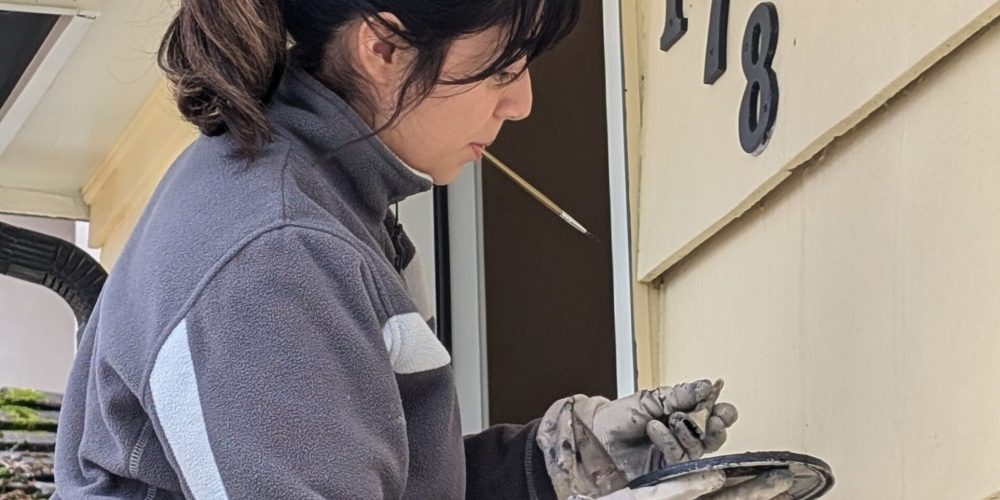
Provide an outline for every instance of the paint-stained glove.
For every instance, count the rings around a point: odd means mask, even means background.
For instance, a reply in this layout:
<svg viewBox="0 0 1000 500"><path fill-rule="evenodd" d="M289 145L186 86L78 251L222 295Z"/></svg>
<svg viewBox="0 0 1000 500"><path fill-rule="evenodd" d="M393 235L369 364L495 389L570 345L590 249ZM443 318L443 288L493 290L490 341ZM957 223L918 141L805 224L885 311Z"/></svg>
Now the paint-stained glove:
<svg viewBox="0 0 1000 500"><path fill-rule="evenodd" d="M562 499L575 495L598 497L623 489L628 481L668 464L699 458L705 453L718 450L725 441L727 428L737 420L737 412L733 406L725 403L714 404L722 385L721 381L713 385L708 379L695 382L663 387L639 393L614 401L599 397L576 396L557 401L546 413L539 428L537 442L546 458L546 466L557 495Z"/></svg>

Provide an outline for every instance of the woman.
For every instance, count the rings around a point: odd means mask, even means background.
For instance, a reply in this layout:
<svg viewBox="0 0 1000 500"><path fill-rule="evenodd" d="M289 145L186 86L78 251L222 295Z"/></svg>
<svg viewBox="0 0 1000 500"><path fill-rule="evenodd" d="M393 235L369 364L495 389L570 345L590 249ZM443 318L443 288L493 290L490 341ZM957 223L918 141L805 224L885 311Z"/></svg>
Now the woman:
<svg viewBox="0 0 1000 500"><path fill-rule="evenodd" d="M717 404L701 438L681 426L669 430L660 420L710 399L711 385L705 381L646 392L616 402L579 396L555 403L542 424L499 427L462 439L449 356L431 332L433 320L418 298L413 248L388 209L395 201L451 181L495 139L505 121L525 119L533 105L528 64L570 32L578 15L578 0L183 0L160 49L160 65L175 86L179 111L203 133L176 161L158 189L122 255L85 330L66 395L58 440L57 483L62 498L545 498L608 494L660 463L689 459L718 448L736 415L732 406ZM707 475L670 485L692 498L721 486L721 475Z"/></svg>

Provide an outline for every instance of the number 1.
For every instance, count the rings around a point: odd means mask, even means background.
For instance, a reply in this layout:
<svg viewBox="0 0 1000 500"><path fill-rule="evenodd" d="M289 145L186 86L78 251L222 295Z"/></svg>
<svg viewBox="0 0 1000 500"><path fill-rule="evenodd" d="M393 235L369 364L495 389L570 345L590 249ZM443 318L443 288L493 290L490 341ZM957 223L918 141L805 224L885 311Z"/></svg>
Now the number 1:
<svg viewBox="0 0 1000 500"><path fill-rule="evenodd" d="M666 52L678 41L683 37L687 30L688 26L688 20L683 15L683 0L666 0L666 20L665 27L660 42L660 47L662 51Z"/></svg>

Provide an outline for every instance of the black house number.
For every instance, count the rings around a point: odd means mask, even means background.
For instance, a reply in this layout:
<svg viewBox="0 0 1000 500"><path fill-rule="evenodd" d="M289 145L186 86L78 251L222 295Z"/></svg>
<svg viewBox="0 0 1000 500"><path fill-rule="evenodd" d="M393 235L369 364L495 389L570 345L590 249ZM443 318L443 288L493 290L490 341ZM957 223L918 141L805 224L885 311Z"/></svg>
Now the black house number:
<svg viewBox="0 0 1000 500"><path fill-rule="evenodd" d="M755 155L761 153L766 147L776 119L779 100L779 89L777 77L772 67L778 40L779 26L777 10L773 3L765 2L758 5L751 13L742 39L742 69L747 81L739 112L739 137L743 151ZM712 86L727 70L726 50L728 43L727 36L730 0L712 0L708 39L706 50L703 83ZM686 34L689 20L683 16L683 0L666 0L666 23L660 42L661 51L666 52Z"/></svg>

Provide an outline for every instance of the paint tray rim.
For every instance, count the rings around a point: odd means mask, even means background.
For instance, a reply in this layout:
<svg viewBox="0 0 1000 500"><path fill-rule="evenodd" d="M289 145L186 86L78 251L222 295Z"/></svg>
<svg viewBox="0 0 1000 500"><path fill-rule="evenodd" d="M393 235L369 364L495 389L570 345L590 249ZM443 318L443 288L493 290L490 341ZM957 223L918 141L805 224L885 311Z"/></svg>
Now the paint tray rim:
<svg viewBox="0 0 1000 500"><path fill-rule="evenodd" d="M792 489L795 500L806 500L818 498L829 492L835 482L830 466L821 459L803 454L784 451L759 451L717 456L671 465L637 478L627 484L630 489L651 486L691 474L714 470L721 470L726 473L728 479L733 479L742 475L755 475L769 470L783 468L791 470L797 479Z"/></svg>

